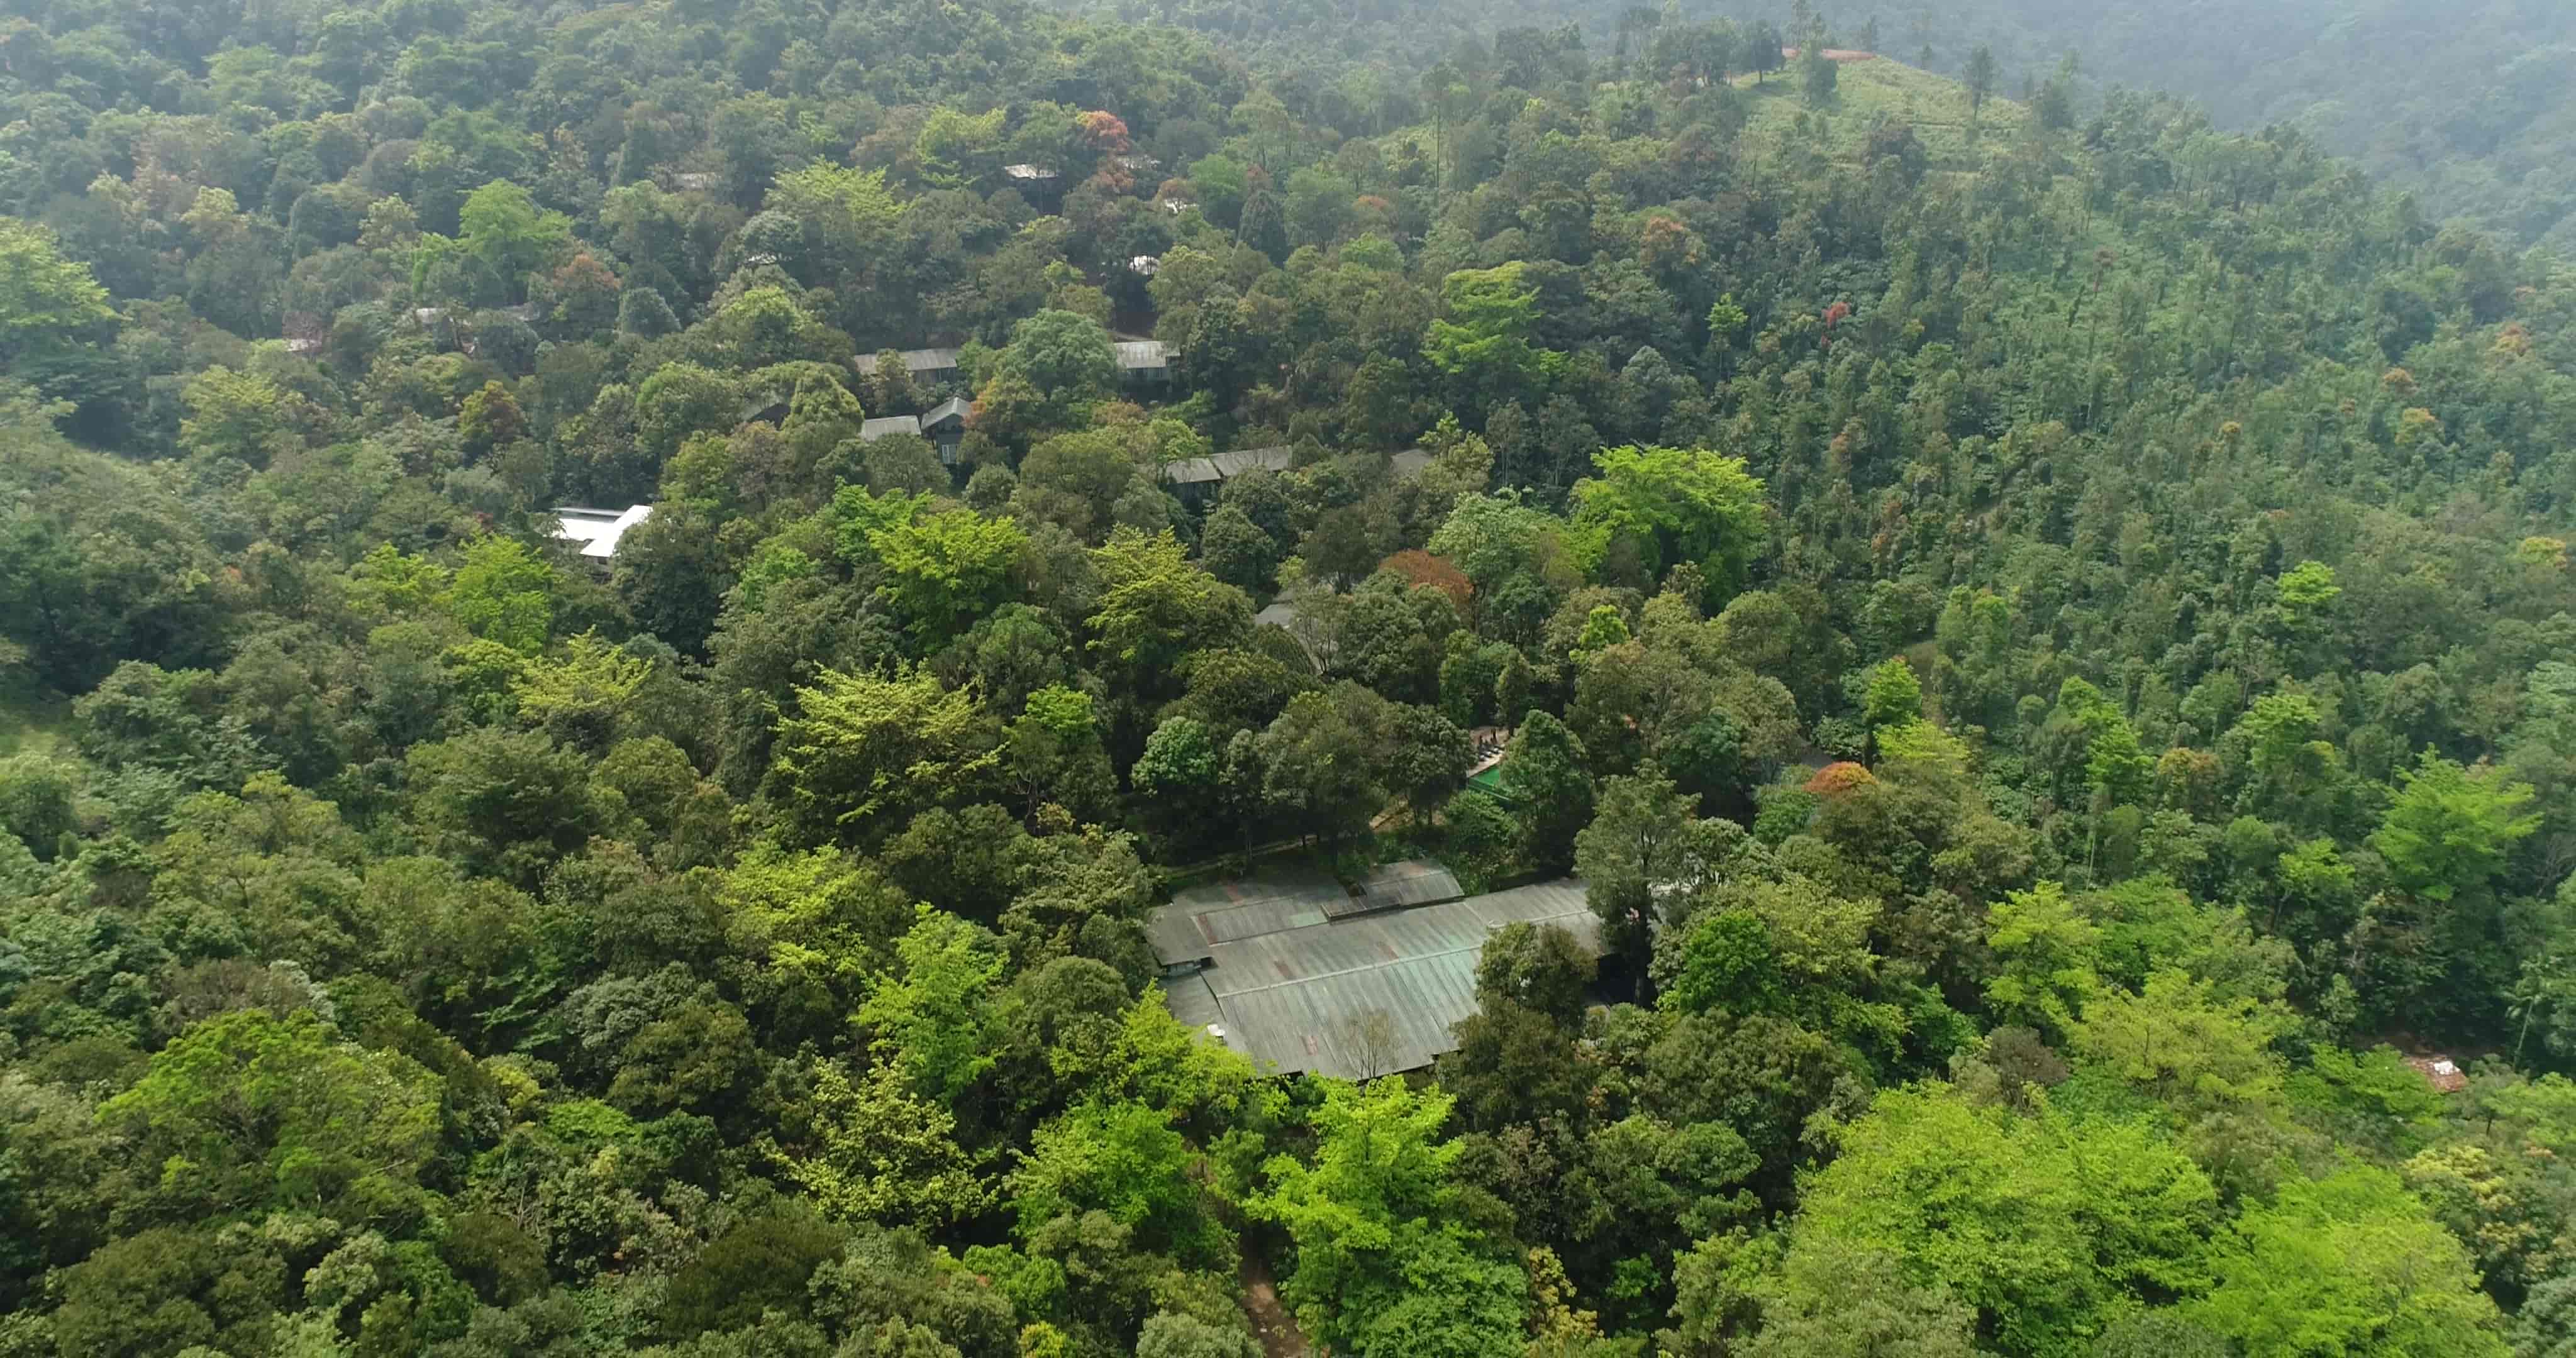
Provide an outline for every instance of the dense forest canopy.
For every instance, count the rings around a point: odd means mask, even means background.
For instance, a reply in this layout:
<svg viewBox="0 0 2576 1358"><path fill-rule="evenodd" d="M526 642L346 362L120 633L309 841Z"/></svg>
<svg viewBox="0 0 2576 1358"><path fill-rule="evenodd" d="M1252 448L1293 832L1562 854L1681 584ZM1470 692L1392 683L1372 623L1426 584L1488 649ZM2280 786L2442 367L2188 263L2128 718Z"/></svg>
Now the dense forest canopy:
<svg viewBox="0 0 2576 1358"><path fill-rule="evenodd" d="M2576 1353L2576 273L2372 180L2293 124L2229 133L2189 104L1961 57L1967 80L1845 50L1872 16L1621 14L1605 39L1556 17L1363 53L1298 32L1416 23L1406 12L1265 10L1237 25L956 0L845 6L19 4L0 30L0 1354L1008 1358L2471 1355ZM1475 890L1576 878L1597 928L1504 927L1474 953L1474 1007L1431 1067L1365 1080L1276 1076L1170 1009L1149 924L1174 889L1298 861L1341 878L1427 856ZM598 509L614 549L566 540L564 506Z"/></svg>

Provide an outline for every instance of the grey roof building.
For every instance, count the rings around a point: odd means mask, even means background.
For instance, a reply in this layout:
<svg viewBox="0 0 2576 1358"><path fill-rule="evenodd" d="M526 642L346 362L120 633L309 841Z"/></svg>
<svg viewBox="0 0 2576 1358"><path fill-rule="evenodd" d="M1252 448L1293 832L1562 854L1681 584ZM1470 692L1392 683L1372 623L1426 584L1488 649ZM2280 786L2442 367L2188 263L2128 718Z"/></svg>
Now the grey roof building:
<svg viewBox="0 0 2576 1358"><path fill-rule="evenodd" d="M916 379L942 382L955 379L959 372L960 351L955 348L929 348L901 351L900 356L909 374ZM874 376L878 368L879 356L873 353L856 355L851 362L860 376Z"/></svg>
<svg viewBox="0 0 2576 1358"><path fill-rule="evenodd" d="M1257 468L1283 473L1292 467L1293 450L1286 446L1271 446L1260 448L1235 450L1214 454L1210 460L1223 478L1230 479Z"/></svg>
<svg viewBox="0 0 2576 1358"><path fill-rule="evenodd" d="M1172 1014L1277 1074L1304 1072L1359 1078L1420 1068L1457 1045L1451 1026L1475 1012L1474 974L1485 940L1508 923L1556 924L1596 951L1600 934L1581 882L1569 879L1437 903L1406 905L1405 898L1456 890L1456 882L1432 864L1408 864L1375 875L1357 898L1320 874L1280 877L1182 893L1153 920L1151 937L1167 968L1166 999Z"/></svg>
<svg viewBox="0 0 2576 1358"><path fill-rule="evenodd" d="M937 445L943 464L954 466L972 415L972 404L961 398L952 398L934 407L920 417L920 432Z"/></svg>
<svg viewBox="0 0 2576 1358"><path fill-rule="evenodd" d="M1140 341L1120 341L1112 343L1121 377L1148 383L1168 382L1170 375L1170 358L1166 347L1161 341L1144 340Z"/></svg>
<svg viewBox="0 0 2576 1358"><path fill-rule="evenodd" d="M1287 471L1292 463L1292 449L1282 446L1224 452L1205 457L1181 459L1165 464L1162 475L1187 500L1212 495L1223 482L1257 467L1274 471Z"/></svg>
<svg viewBox="0 0 2576 1358"><path fill-rule="evenodd" d="M898 434L918 436L922 434L922 423L919 417L906 415L873 418L862 420L858 437L867 441Z"/></svg>

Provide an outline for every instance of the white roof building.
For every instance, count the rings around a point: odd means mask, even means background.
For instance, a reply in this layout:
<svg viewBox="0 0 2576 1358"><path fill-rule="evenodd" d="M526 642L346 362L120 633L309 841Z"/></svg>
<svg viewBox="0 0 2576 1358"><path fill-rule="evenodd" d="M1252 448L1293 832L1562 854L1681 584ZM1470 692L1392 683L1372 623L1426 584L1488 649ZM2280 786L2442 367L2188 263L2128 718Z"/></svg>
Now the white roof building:
<svg viewBox="0 0 2576 1358"><path fill-rule="evenodd" d="M627 531L648 519L652 511L651 505L636 505L621 511L562 506L556 511L559 521L557 537L579 544L580 554L586 558L606 562L614 557L620 540Z"/></svg>

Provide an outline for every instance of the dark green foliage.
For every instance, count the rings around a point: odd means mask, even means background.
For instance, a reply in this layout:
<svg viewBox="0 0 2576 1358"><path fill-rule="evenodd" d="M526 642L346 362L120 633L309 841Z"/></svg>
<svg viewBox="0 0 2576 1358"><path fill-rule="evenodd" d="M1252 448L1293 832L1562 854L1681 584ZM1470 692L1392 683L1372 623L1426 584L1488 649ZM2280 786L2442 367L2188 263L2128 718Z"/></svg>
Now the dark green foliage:
<svg viewBox="0 0 2576 1358"><path fill-rule="evenodd" d="M2530 1352L2568 1347L2576 1071L2576 278L2510 243L2562 234L2557 9L2473 4L2429 29L2364 3L2319 44L2320 0L2180 25L2003 0L1912 18L1817 11L1698 18L1641 7L943 4L555 9L446 0L332 10L30 5L0 28L0 1300L0 1353L1252 1358L1243 1280L1268 1272L1312 1345L1356 1355L1558 1358ZM1573 915L1448 934L1436 964L1164 968L1167 892L1302 852L1345 877L1409 856ZM1261 1004L1384 980L1457 1020L1428 1075L1278 1081L1216 1038ZM559 537L559 506L649 505L606 562ZM2141 68L2219 92L2242 137L2159 95L2101 93ZM2306 138L2396 161L2440 200L2389 197ZM1402 942L1430 917L1398 913L1289 931ZM1883 42L1973 78L1824 53ZM1387 1046L1362 1013L1316 1055ZM1264 905L1198 927L1281 925Z"/></svg>

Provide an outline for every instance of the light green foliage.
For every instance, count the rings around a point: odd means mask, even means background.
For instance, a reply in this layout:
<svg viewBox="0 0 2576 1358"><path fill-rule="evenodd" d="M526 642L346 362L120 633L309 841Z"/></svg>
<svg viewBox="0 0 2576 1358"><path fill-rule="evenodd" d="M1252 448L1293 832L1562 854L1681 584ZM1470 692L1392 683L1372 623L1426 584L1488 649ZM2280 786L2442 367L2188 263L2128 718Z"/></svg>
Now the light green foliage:
<svg viewBox="0 0 2576 1358"><path fill-rule="evenodd" d="M2277 798L2293 797L2313 789L2339 766L2339 757L2333 745L2321 738L2323 720L2314 700L2299 694L2282 693L2258 697L2228 736L2243 743L2247 764L2266 793Z"/></svg>
<svg viewBox="0 0 2576 1358"><path fill-rule="evenodd" d="M1322 1085L1323 1100L1310 1115L1316 1143L1312 1162L1276 1156L1263 1168L1271 1186L1245 1204L1254 1217L1278 1223L1296 1245L1296 1266L1281 1290L1311 1335L1341 1351L1421 1354L1429 1358L1482 1358L1517 1344L1527 1282L1518 1264L1494 1258L1460 1215L1453 1169L1463 1146L1438 1137L1452 1100L1435 1090L1417 1094L1392 1077L1361 1086L1335 1081Z"/></svg>
<svg viewBox="0 0 2576 1358"><path fill-rule="evenodd" d="M69 333L113 317L106 290L98 284L87 265L64 256L55 233L38 224L11 217L0 217L0 335L12 353L68 338Z"/></svg>
<svg viewBox="0 0 2576 1358"><path fill-rule="evenodd" d="M2134 725L2097 688L2082 679L2070 678L2061 687L2051 722L2070 725L2080 752L2081 785L2116 802L2135 802L2144 796L2155 766L2154 759L2143 752Z"/></svg>
<svg viewBox="0 0 2576 1358"><path fill-rule="evenodd" d="M1107 333L1099 321L1073 312L1046 310L1017 323L997 365L997 378L1025 380L1045 401L1051 416L1062 417L1083 403L1110 392L1117 379L1116 359Z"/></svg>
<svg viewBox="0 0 2576 1358"><path fill-rule="evenodd" d="M493 181L467 195L459 215L459 235L466 248L495 269L515 290L527 274L548 265L570 239L570 220L560 213L540 210L527 190L508 181Z"/></svg>
<svg viewBox="0 0 2576 1358"><path fill-rule="evenodd" d="M1988 908L1986 943L1997 955L1998 969L1987 984L1987 1002L1999 1015L2051 1031L2064 1031L2099 985L2092 953L2100 938L2099 930L2081 914L2058 882L2043 881L2026 891L2013 892Z"/></svg>
<svg viewBox="0 0 2576 1358"><path fill-rule="evenodd" d="M1915 723L1921 719L1922 690L1911 666L1900 658L1891 658L1874 666L1868 671L1863 700L1863 719L1874 731Z"/></svg>
<svg viewBox="0 0 2576 1358"><path fill-rule="evenodd" d="M987 998L1005 964L997 941L988 930L925 906L918 907L915 921L896 946L897 968L879 977L855 1017L872 1035L872 1049L880 1061L898 1063L921 1094L950 1102L993 1066L995 1018Z"/></svg>
<svg viewBox="0 0 2576 1358"><path fill-rule="evenodd" d="M1973 1106L1947 1085L1884 1092L1865 1116L1842 1133L1840 1157L1808 1183L1801 1215L1792 1227L1787 1271L1794 1280L1845 1248L1878 1251L1901 1261L1905 1278L1916 1286L1937 1287L1976 1311L1997 1352L2017 1355L2079 1355L2136 1288L2192 1290L2209 1278L2206 1234L2216 1219L2217 1194L2193 1162L2145 1125L2096 1121L2074 1126L2055 1113L2029 1118Z"/></svg>
<svg viewBox="0 0 2576 1358"><path fill-rule="evenodd" d="M267 466L276 455L292 447L294 441L285 423L286 394L268 379L217 365L190 377L181 396L188 413L180 424L181 443L191 454L211 459L230 459L255 468Z"/></svg>
<svg viewBox="0 0 2576 1358"><path fill-rule="evenodd" d="M989 518L965 509L923 517L869 532L868 543L890 577L880 591L925 638L942 639L953 635L1004 601L1028 538L1009 517Z"/></svg>
<svg viewBox="0 0 2576 1358"><path fill-rule="evenodd" d="M1163 672L1179 655L1229 643L1250 630L1250 603L1239 590L1215 580L1189 562L1184 548L1169 531L1151 536L1123 526L1089 556L1101 584L1097 607L1087 619L1091 650L1110 672L1140 677Z"/></svg>
<svg viewBox="0 0 2576 1358"><path fill-rule="evenodd" d="M1588 664L1603 652L1626 642L1631 638L1627 624L1618 608L1608 605L1600 605L1593 608L1587 617L1581 634L1568 656L1578 665Z"/></svg>
<svg viewBox="0 0 2576 1358"><path fill-rule="evenodd" d="M471 633L525 655L534 655L544 647L552 627L556 578L553 568L514 539L488 535L468 544L445 593L444 602L449 613Z"/></svg>
<svg viewBox="0 0 2576 1358"><path fill-rule="evenodd" d="M1148 796L1171 799L1182 804L1213 789L1222 767L1221 757L1204 723L1189 717L1173 717L1157 725L1130 774L1136 788Z"/></svg>
<svg viewBox="0 0 2576 1358"><path fill-rule="evenodd" d="M2071 1038L2077 1051L2168 1102L2189 1110L2206 1110L2269 1101L2279 1094L2282 1063L2269 1044L2286 1026L2283 1016L2251 1000L2214 997L2211 984L2171 969L2151 973L2139 994L2112 985L2099 988L2085 1001L2082 1017L2072 1025Z"/></svg>
<svg viewBox="0 0 2576 1358"><path fill-rule="evenodd" d="M350 569L351 591L362 607L394 617L415 616L430 607L443 595L451 573L426 556L406 555L390 543L381 543Z"/></svg>
<svg viewBox="0 0 2576 1358"><path fill-rule="evenodd" d="M1767 541L1769 513L1762 480L1747 473L1745 460L1703 449L1629 446L1604 448L1591 457L1597 474L1578 482L1573 490L1572 537L1575 554L1588 570L1597 570L1613 543L1631 544L1654 579L1671 567L1687 563L1699 566L1708 585L1708 598L1693 601L1717 608L1744 586L1749 566Z"/></svg>
<svg viewBox="0 0 2576 1358"><path fill-rule="evenodd" d="M1425 356L1442 371L1500 393L1535 383L1562 363L1562 355L1537 348L1532 342L1539 313L1536 288L1524 281L1525 266L1517 261L1489 269L1457 271L1441 281L1441 315L1431 321L1424 343Z"/></svg>
<svg viewBox="0 0 2576 1358"><path fill-rule="evenodd" d="M2312 627L2322 621L2322 615L2342 593L2332 567L2310 559L2283 574L2275 580L2275 596L2285 622L2294 628Z"/></svg>
<svg viewBox="0 0 2576 1358"><path fill-rule="evenodd" d="M856 563L873 559L876 537L909 526L931 502L931 496L895 492L884 495L873 494L864 486L844 485L837 490L828 511L835 533L835 544L842 559Z"/></svg>
<svg viewBox="0 0 2576 1358"><path fill-rule="evenodd" d="M1939 1285L1926 1286L1910 1276L1899 1258L1854 1242L1804 1249L1795 1259L1795 1270L1760 1297L1762 1327L1744 1350L1761 1358L1965 1358L1975 1352L1975 1314Z"/></svg>
<svg viewBox="0 0 2576 1358"><path fill-rule="evenodd" d="M973 691L945 689L928 670L909 670L886 676L826 671L816 687L796 689L798 713L780 724L772 775L810 838L876 833L900 825L912 812L972 790L1000 766L1001 733Z"/></svg>
<svg viewBox="0 0 2576 1358"><path fill-rule="evenodd" d="M1041 802L1051 802L1087 816L1097 812L1114 793L1114 779L1100 742L1091 694L1059 685L1050 685L1031 692L1022 715L1013 720L1009 732L1009 763L1033 809Z"/></svg>
<svg viewBox="0 0 2576 1358"><path fill-rule="evenodd" d="M1006 122L1006 109L997 107L977 116L949 108L934 109L917 136L912 150L922 163L925 178L938 185L960 186L978 181L993 169Z"/></svg>
<svg viewBox="0 0 2576 1358"><path fill-rule="evenodd" d="M900 1063L879 1061L855 1084L837 1062L817 1062L813 1072L814 1145L801 1153L770 1149L781 1172L811 1195L827 1216L840 1220L940 1226L975 1216L990 1202L992 1187L978 1172L975 1159L958 1141L956 1120L941 1103L916 1091Z"/></svg>
<svg viewBox="0 0 2576 1358"><path fill-rule="evenodd" d="M2429 900L2446 901L2463 892L2479 891L2500 871L2512 846L2538 829L2543 818L2526 810L2536 794L2531 784L2511 782L2490 768L2473 772L2428 750L2415 769L2398 771L2399 791L2370 840L2402 887Z"/></svg>
<svg viewBox="0 0 2576 1358"><path fill-rule="evenodd" d="M1166 1312L1149 1318L1138 1336L1136 1358L1257 1358L1263 1352L1258 1341L1239 1328L1229 1329L1190 1315ZM1031 1349L1027 1358L1041 1358Z"/></svg>
<svg viewBox="0 0 2576 1358"><path fill-rule="evenodd" d="M874 975L894 962L892 944L913 921L910 907L874 868L830 848L794 853L765 841L754 844L719 876L713 888L726 920L729 943L760 970L757 1000L813 1013L818 1023L841 1024Z"/></svg>
<svg viewBox="0 0 2576 1358"><path fill-rule="evenodd" d="M860 170L818 161L800 168L778 172L768 193L767 206L804 219L863 228L880 228L891 225L903 212L904 206L886 186L884 169Z"/></svg>
<svg viewBox="0 0 2576 1358"><path fill-rule="evenodd" d="M622 651L591 630L569 641L560 659L538 656L517 676L512 695L522 719L547 729L558 741L588 748L606 748L616 724L654 671L651 662Z"/></svg>
<svg viewBox="0 0 2576 1358"><path fill-rule="evenodd" d="M441 1081L406 1056L348 1045L311 1011L282 1016L254 1008L219 1016L193 1029L155 1056L136 1085L100 1106L100 1117L142 1139L155 1153L164 1190L222 1212L264 1207L328 1211L338 1203L399 1202L435 1148Z"/></svg>
<svg viewBox="0 0 2576 1358"><path fill-rule="evenodd" d="M2298 1355L2367 1352L2412 1358L2499 1358L2507 1352L2494 1304L2477 1289L2478 1278L2461 1244L2441 1228L2392 1173L2355 1165L2322 1179L2295 1179L2283 1185L2275 1202L2251 1207L2220 1239L2209 1262L2214 1284L2204 1299L2185 1308L2190 1318L2234 1342L2248 1355Z"/></svg>
<svg viewBox="0 0 2576 1358"><path fill-rule="evenodd" d="M1098 1210L1134 1232L1138 1245L1194 1264L1222 1265L1231 1257L1231 1237L1212 1215L1191 1172L1197 1155L1162 1113L1138 1103L1083 1104L1038 1130L1029 1151L1009 1177L1008 1190L1023 1238L1057 1218Z"/></svg>
<svg viewBox="0 0 2576 1358"><path fill-rule="evenodd" d="M1879 727L1872 735L1878 751L1874 769L1883 777L1940 780L1965 779L1974 761L1967 743L1930 722L1914 718Z"/></svg>

